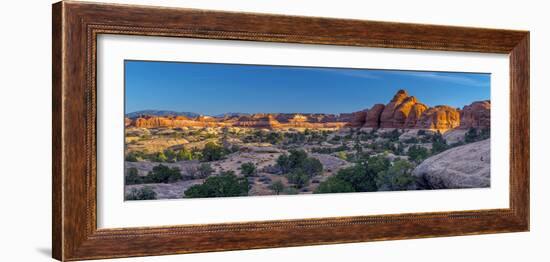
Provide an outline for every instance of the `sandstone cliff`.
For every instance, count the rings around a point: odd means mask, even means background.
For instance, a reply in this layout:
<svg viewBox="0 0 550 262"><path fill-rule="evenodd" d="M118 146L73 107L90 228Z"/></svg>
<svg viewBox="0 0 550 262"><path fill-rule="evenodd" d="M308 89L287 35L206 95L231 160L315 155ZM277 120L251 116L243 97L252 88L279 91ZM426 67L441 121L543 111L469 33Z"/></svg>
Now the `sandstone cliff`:
<svg viewBox="0 0 550 262"><path fill-rule="evenodd" d="M416 124L415 128L420 129L428 129L446 131L458 127L460 124L460 113L457 109L447 106L438 106L427 109L423 112Z"/></svg>
<svg viewBox="0 0 550 262"><path fill-rule="evenodd" d="M490 128L490 113L491 105L490 101L486 100L487 101L478 101L466 106L461 110L460 119L461 119L460 128L464 129L471 128Z"/></svg>

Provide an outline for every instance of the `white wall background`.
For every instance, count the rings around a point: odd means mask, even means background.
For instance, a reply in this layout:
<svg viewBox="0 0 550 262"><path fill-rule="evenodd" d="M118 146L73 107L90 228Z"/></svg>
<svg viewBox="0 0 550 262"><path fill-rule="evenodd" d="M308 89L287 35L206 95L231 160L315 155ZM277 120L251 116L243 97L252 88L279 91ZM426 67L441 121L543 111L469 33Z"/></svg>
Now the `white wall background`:
<svg viewBox="0 0 550 262"><path fill-rule="evenodd" d="M127 259L123 261L303 261L355 261L359 260L386 261L549 261L550 255L544 250L550 242L550 214L548 202L550 198L550 180L547 168L549 141L548 131L547 100L550 95L550 84L547 71L550 67L550 32L545 1L474 1L466 0L458 1L390 0L369 2L358 0L321 1L317 0L274 0L252 1L241 0L223 1L208 0L196 1L172 0L155 1L137 0L103 0L109 2L148 4L226 10L410 22L531 30L531 178L531 233L522 233L396 241L243 251ZM3 3L0 13L0 48L0 211L0 261L50 261L51 252L51 86L51 1L8 1Z"/></svg>

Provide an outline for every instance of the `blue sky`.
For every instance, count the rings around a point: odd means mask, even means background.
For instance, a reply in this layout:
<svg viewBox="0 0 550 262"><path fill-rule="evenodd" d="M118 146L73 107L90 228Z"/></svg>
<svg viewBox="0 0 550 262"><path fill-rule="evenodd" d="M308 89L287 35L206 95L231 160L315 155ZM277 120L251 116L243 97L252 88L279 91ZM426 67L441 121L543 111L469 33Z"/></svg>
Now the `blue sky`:
<svg viewBox="0 0 550 262"><path fill-rule="evenodd" d="M213 115L231 112L249 113L348 113L368 108L377 103L387 104L399 89L404 89L430 107L443 104L461 108L474 101L490 99L490 74L476 73L417 71L359 69L314 67L304 67L222 64L139 61L126 60L125 65L125 107L126 113L142 110L168 110L192 112L207 115Z"/></svg>

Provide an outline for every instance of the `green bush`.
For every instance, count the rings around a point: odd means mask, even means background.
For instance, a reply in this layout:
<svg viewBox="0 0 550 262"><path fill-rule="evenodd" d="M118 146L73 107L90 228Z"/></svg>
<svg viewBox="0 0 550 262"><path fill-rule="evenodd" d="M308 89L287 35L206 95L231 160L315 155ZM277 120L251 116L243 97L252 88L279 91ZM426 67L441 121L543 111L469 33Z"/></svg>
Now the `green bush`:
<svg viewBox="0 0 550 262"><path fill-rule="evenodd" d="M376 184L374 179L376 175L376 173L373 168L370 168L369 165L361 164L357 164L353 166L339 170L336 176L339 179L348 183L353 187L353 191L360 192L369 192L377 190Z"/></svg>
<svg viewBox="0 0 550 262"><path fill-rule="evenodd" d="M160 183L171 183L182 179L182 176L179 168L177 167L170 168L167 166L161 164L152 168L154 169L148 173L147 178L147 182Z"/></svg>
<svg viewBox="0 0 550 262"><path fill-rule="evenodd" d="M125 197L126 200L153 200L157 198L157 194L156 193L151 187L147 186L144 187L140 189L135 188L131 189L130 193L126 194Z"/></svg>
<svg viewBox="0 0 550 262"><path fill-rule="evenodd" d="M256 174L257 173L257 169L254 163L249 162L241 165L241 173L246 176L251 176Z"/></svg>
<svg viewBox="0 0 550 262"><path fill-rule="evenodd" d="M209 142L205 144L205 146L202 151L202 156L201 160L207 162L220 160L227 154L226 149L219 145L213 142Z"/></svg>
<svg viewBox="0 0 550 262"><path fill-rule="evenodd" d="M443 137L442 134L438 131L437 133L432 136L432 146L431 153L433 154L437 154L446 150L450 148L446 141Z"/></svg>
<svg viewBox="0 0 550 262"><path fill-rule="evenodd" d="M166 161L169 162L176 162L177 160L177 156L176 152L172 151L174 150L168 149L164 151L164 155L165 155L167 159Z"/></svg>
<svg viewBox="0 0 550 262"><path fill-rule="evenodd" d="M201 163L197 168L198 178L205 178L213 174L214 172L214 170L210 164L206 163Z"/></svg>
<svg viewBox="0 0 550 262"><path fill-rule="evenodd" d="M184 198L200 198L221 197L225 197L244 196L248 195L249 186L247 178L241 177L237 177L232 171L228 171L223 173L218 176L208 177L203 184L199 185L195 185L191 187L184 192Z"/></svg>
<svg viewBox="0 0 550 262"><path fill-rule="evenodd" d="M283 174L291 173L294 171L299 169L302 172L311 177L321 174L323 170L323 165L319 160L315 158L309 157L305 151L301 150L289 150L290 155L284 154L280 156L277 160L277 167L281 170Z"/></svg>
<svg viewBox="0 0 550 262"><path fill-rule="evenodd" d="M156 162L166 162L168 159L166 155L162 152L159 152L154 156L153 161Z"/></svg>
<svg viewBox="0 0 550 262"><path fill-rule="evenodd" d="M125 185L128 185L139 184L143 183L143 179L139 176L137 168L131 167L133 168L129 168L126 170L125 179Z"/></svg>
<svg viewBox="0 0 550 262"><path fill-rule="evenodd" d="M414 167L414 165L409 162L405 160L396 160L393 164L389 169L385 171L379 172L376 178L376 183L379 191L386 191L405 190L409 189L413 185L415 180L411 173Z"/></svg>
<svg viewBox="0 0 550 262"><path fill-rule="evenodd" d="M418 146L417 145L409 147L407 154L409 157L409 159L413 161L418 163L422 161L428 157L429 155L429 153L427 149L421 146Z"/></svg>
<svg viewBox="0 0 550 262"><path fill-rule="evenodd" d="M336 193L355 192L355 190L353 186L348 182L343 180L336 176L332 176L325 181L320 184L318 188L313 192L316 193Z"/></svg>
<svg viewBox="0 0 550 262"><path fill-rule="evenodd" d="M186 149L187 148L182 148L182 149L178 151L177 156L176 154L177 161L189 160L193 160L193 156L192 152Z"/></svg>
<svg viewBox="0 0 550 262"><path fill-rule="evenodd" d="M322 174L323 169L323 165L322 164L318 159L310 157L303 160L303 161L300 168L310 177L311 177Z"/></svg>
<svg viewBox="0 0 550 262"><path fill-rule="evenodd" d="M133 153L128 153L125 158L125 161L132 162L137 162L138 160L137 155Z"/></svg>
<svg viewBox="0 0 550 262"><path fill-rule="evenodd" d="M490 129L484 128L485 129L480 129L470 128L465 135L465 141L466 143L470 143L483 140L490 138Z"/></svg>
<svg viewBox="0 0 550 262"><path fill-rule="evenodd" d="M286 174L286 177L289 183L294 184L297 188L301 188L308 185L309 183L310 177L304 170L300 169L295 169L290 173Z"/></svg>
<svg viewBox="0 0 550 262"><path fill-rule="evenodd" d="M388 169L391 163L390 162L384 155L379 155L371 157L370 157L367 162L369 171L373 172L375 174Z"/></svg>
<svg viewBox="0 0 550 262"><path fill-rule="evenodd" d="M283 183L279 180L277 181L276 181L268 187L277 195L281 194L280 193L284 191L285 187Z"/></svg>

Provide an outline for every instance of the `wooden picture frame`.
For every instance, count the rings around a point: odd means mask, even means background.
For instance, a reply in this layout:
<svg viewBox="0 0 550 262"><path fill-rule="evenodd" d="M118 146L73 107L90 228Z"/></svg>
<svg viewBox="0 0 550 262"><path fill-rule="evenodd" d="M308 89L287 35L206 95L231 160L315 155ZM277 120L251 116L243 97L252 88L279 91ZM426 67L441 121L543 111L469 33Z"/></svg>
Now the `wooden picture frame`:
<svg viewBox="0 0 550 262"><path fill-rule="evenodd" d="M53 62L53 117L52 121L53 173L53 257L61 261L248 249L433 237L529 231L529 32L492 29L303 17L211 11L187 9L90 3L63 1L53 5ZM510 207L505 209L364 216L287 220L258 222L168 226L139 228L97 229L96 202L96 43L98 34L111 34L178 37L334 45L493 53L509 54L510 60Z"/></svg>

